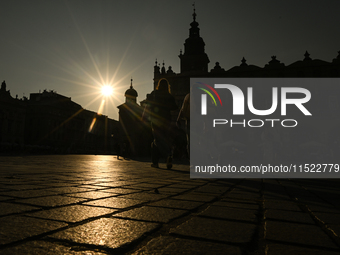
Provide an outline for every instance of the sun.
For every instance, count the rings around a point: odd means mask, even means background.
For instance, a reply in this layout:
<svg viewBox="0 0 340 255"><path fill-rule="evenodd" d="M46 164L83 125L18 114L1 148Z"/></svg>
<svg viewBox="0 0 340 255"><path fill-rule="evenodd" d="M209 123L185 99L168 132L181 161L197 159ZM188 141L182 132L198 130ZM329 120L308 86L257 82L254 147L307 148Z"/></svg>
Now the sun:
<svg viewBox="0 0 340 255"><path fill-rule="evenodd" d="M113 94L113 90L112 86L108 85L104 85L101 89L101 92L103 96L111 96Z"/></svg>

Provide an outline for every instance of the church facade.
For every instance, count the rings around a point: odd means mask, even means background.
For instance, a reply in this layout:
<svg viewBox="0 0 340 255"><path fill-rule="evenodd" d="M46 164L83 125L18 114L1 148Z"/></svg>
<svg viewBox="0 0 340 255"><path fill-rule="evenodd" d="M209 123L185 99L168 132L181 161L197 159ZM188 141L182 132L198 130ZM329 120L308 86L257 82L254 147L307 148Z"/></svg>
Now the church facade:
<svg viewBox="0 0 340 255"><path fill-rule="evenodd" d="M117 154L120 154L125 157L138 156L146 156L150 155L150 146L152 139L151 128L150 123L142 121L142 116L144 108L137 103L138 92L133 88L132 78L130 87L126 90L125 95L125 102L117 107L119 110L119 121L120 127L116 136L118 138L117 145Z"/></svg>
<svg viewBox="0 0 340 255"><path fill-rule="evenodd" d="M205 51L205 44L203 39L200 35L200 30L198 22L196 20L196 13L194 9L193 18L193 22L191 22L189 30L189 37L185 40L184 47L184 52L180 51L179 57L180 61L180 72L175 73L170 65L167 70L163 62L162 68L156 60L154 68L154 80L153 89L155 89L160 79L165 78L170 82L172 93L176 98L180 106L185 96L189 91L191 77L267 77L275 77L279 78L290 77L311 77L315 78L320 77L340 77L340 50L336 57L330 62L311 58L310 54L306 51L302 59L288 65L282 64L276 56L272 56L270 61L263 68L255 65L248 65L245 58L242 59L240 65L231 68L227 70L223 69L217 61L214 66L209 72L208 65L210 62L208 55Z"/></svg>

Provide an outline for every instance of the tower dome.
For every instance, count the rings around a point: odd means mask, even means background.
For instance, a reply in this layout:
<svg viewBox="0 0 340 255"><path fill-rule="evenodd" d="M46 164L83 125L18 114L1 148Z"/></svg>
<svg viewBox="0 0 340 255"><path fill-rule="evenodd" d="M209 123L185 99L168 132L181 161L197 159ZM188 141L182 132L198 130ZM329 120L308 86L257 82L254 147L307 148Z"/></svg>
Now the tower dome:
<svg viewBox="0 0 340 255"><path fill-rule="evenodd" d="M125 95L126 98L126 102L131 101L131 102L135 102L136 104L136 98L138 97L138 93L137 92L133 87L132 82L133 81L131 78L131 81L130 88L126 90Z"/></svg>

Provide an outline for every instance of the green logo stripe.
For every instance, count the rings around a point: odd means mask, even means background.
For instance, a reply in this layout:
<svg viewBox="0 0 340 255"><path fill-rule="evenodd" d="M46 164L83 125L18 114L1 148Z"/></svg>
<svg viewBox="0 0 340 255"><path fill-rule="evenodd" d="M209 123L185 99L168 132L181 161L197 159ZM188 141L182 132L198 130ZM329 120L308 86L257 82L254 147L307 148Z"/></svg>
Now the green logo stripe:
<svg viewBox="0 0 340 255"><path fill-rule="evenodd" d="M204 91L208 94L210 95L213 100L215 104L216 107L217 105L217 104L212 94L207 90L199 87L199 89L200 89Z"/></svg>

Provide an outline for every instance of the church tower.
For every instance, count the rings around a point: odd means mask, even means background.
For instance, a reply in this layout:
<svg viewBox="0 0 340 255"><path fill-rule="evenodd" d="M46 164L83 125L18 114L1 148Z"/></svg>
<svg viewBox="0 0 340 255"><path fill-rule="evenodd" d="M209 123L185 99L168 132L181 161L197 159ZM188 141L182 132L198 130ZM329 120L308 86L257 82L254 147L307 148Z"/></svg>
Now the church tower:
<svg viewBox="0 0 340 255"><path fill-rule="evenodd" d="M136 99L138 96L138 95L137 91L133 88L132 81L133 81L131 78L131 82L130 87L127 91L126 89L125 95L126 99L126 103L132 103L137 104Z"/></svg>
<svg viewBox="0 0 340 255"><path fill-rule="evenodd" d="M195 6L194 8L193 17L193 21L190 25L191 27L189 30L189 38L186 39L184 45L184 53L181 51L179 56L180 60L180 73L195 72L199 72L201 73L208 72L208 63L210 62L208 56L205 52L205 45L204 41L200 35L199 23L196 21L196 17Z"/></svg>
<svg viewBox="0 0 340 255"><path fill-rule="evenodd" d="M152 136L150 127L141 122L143 111L143 107L138 104L136 98L137 100L138 95L137 91L133 88L132 79L129 87L125 93L125 101L126 102L116 107L119 109L119 134L117 140L121 150L122 154L128 157L131 156L147 156L150 150L150 145L152 140Z"/></svg>

